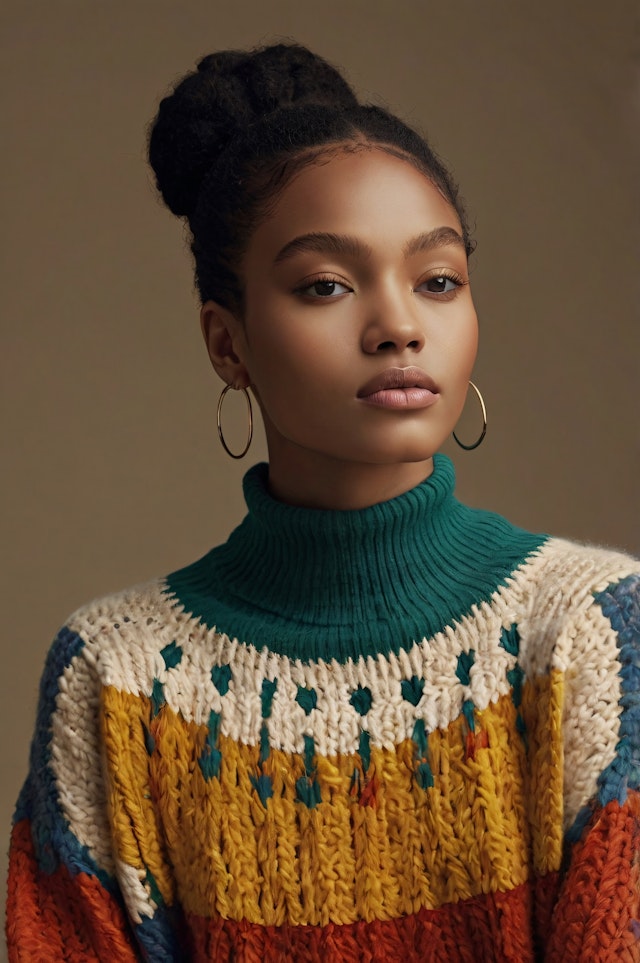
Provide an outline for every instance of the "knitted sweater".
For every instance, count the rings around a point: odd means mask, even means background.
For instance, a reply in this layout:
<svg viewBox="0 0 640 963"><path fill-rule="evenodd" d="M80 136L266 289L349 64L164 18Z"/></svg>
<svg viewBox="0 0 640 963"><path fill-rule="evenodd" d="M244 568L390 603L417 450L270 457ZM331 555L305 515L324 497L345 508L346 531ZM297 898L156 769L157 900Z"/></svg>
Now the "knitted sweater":
<svg viewBox="0 0 640 963"><path fill-rule="evenodd" d="M366 961L640 961L640 566L627 556L522 531L496 515L463 506L454 496L454 473L448 458L436 455L433 475L411 492L361 511L323 511L285 506L268 495L266 466L251 468L244 481L249 514L224 545L167 578L94 602L75 613L53 643L45 668L29 774L19 800L12 839L8 908L10 961L317 961L323 963Z"/></svg>

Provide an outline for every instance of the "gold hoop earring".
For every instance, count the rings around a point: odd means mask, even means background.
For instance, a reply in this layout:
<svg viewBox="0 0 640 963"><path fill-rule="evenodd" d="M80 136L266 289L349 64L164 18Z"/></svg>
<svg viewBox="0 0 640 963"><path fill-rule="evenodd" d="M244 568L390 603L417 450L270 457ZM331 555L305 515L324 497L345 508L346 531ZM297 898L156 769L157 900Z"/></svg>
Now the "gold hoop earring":
<svg viewBox="0 0 640 963"><path fill-rule="evenodd" d="M467 445L461 442L456 435L453 431L453 436L458 445L465 450L472 450L478 447L482 442L486 434L487 428L487 417L485 404L481 393L475 384L471 381L468 382L475 392L479 401L481 407L483 420L483 426L482 431L479 437L473 444Z"/></svg>
<svg viewBox="0 0 640 963"><path fill-rule="evenodd" d="M228 390L236 387L228 383L221 392L218 402L217 411L217 429L219 438L224 449L231 458L238 459L244 458L251 444L253 432L253 417L251 401L248 391L243 387L239 389L244 393L245 399L247 404L248 420L248 438L244 448L241 453L235 453L230 450L224 438L221 422L221 412L224 398Z"/></svg>

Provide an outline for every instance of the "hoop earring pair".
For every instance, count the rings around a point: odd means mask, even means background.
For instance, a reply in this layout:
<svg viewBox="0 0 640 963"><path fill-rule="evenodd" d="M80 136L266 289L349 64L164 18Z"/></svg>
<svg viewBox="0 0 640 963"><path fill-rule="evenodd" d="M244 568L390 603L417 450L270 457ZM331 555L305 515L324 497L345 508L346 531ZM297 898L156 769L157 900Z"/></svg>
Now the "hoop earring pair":
<svg viewBox="0 0 640 963"><path fill-rule="evenodd" d="M252 406L250 396L246 388L237 389L231 384L227 384L222 390L218 401L217 410L217 430L220 441L224 449L231 458L236 459L240 459L245 456L251 444L253 433L253 417ZM222 428L221 419L222 408L224 399L228 391L232 388L243 392L247 406L248 424L248 435L246 443L243 449L240 453L234 453L228 446L225 440Z"/></svg>
<svg viewBox="0 0 640 963"><path fill-rule="evenodd" d="M481 444L486 434L487 428L487 417L485 404L481 393L475 384L471 381L469 381L469 385L475 392L480 404L483 420L483 426L482 431L478 439L473 443L469 445L462 443L453 431L453 438L462 449L467 450L473 450Z"/></svg>
<svg viewBox="0 0 640 963"><path fill-rule="evenodd" d="M229 448L224 437L221 420L221 415L224 398L229 390L236 387L228 383L221 392L217 407L217 430L220 441L224 449L231 458L240 459L245 456L252 442L253 430L253 416L251 400L248 391L243 387L239 389L243 392L247 406L248 430L246 443L241 452L235 453ZM469 380L469 385L475 392L480 404L483 420L483 426L479 438L473 443L469 445L461 442L454 430L453 438L460 447L465 450L474 450L483 442L487 429L487 420L486 407L481 392L473 382Z"/></svg>

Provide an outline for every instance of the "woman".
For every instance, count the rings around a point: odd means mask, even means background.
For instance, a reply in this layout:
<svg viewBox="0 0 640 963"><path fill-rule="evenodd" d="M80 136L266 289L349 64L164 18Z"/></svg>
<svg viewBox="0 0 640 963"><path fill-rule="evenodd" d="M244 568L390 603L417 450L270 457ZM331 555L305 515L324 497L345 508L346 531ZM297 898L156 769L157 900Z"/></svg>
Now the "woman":
<svg viewBox="0 0 640 963"><path fill-rule="evenodd" d="M279 46L209 55L162 103L150 136L150 159L166 204L191 227L203 332L213 366L225 383L217 413L221 441L234 457L251 442L234 447L224 433L224 399L229 388L253 394L264 420L270 459L244 477L248 515L226 542L185 570L79 609L60 632L46 665L30 771L18 804L12 842L8 934L12 960L205 960L432 961L638 960L638 841L640 809L638 564L628 557L519 530L495 514L468 509L455 499L453 465L437 451L454 428L465 401L478 343L467 261L472 245L462 204L449 174L418 135L380 108L361 106L336 70L300 46Z"/></svg>

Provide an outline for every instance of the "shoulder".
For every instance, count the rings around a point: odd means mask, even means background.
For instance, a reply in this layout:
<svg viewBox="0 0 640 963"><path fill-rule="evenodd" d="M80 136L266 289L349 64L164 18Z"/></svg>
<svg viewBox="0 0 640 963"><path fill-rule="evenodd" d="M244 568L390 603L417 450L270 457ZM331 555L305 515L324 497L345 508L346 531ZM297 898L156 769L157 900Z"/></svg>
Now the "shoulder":
<svg viewBox="0 0 640 963"><path fill-rule="evenodd" d="M83 677L88 685L91 676L99 686L113 685L133 692L147 689L150 681L156 676L169 649L186 636L194 634L189 630L194 623L167 589L166 579L159 578L90 601L73 612L58 633L50 649L44 677Z"/></svg>
<svg viewBox="0 0 640 963"><path fill-rule="evenodd" d="M166 579L157 578L92 600L84 604L72 613L66 621L66 627L80 636L88 644L95 644L106 636L117 635L119 629L129 624L140 627L145 624L153 624L167 617L170 600L166 598Z"/></svg>
<svg viewBox="0 0 640 963"><path fill-rule="evenodd" d="M619 635L629 621L637 620L640 591L640 561L622 552L552 537L548 539L513 572L500 596L500 603L514 615L523 644L521 655L523 666L528 674L545 674L553 667L565 672L570 666L574 672L581 658L594 658L596 652L607 650L617 659L621 642Z"/></svg>
<svg viewBox="0 0 640 963"><path fill-rule="evenodd" d="M564 571L569 584L575 580L583 579L594 588L605 580L609 580L640 572L640 560L618 549L578 542L556 537L550 537L546 544L547 569L556 568L557 572Z"/></svg>
<svg viewBox="0 0 640 963"><path fill-rule="evenodd" d="M540 546L513 575L511 581L512 590L528 600L530 610L553 618L578 612L598 602L600 596L608 591L616 591L616 585L625 586L618 591L637 593L640 574L640 560L620 551L551 537Z"/></svg>
<svg viewBox="0 0 640 963"><path fill-rule="evenodd" d="M528 616L537 623L539 633L555 638L558 657L562 662L562 652L575 659L581 650L593 650L599 639L614 638L619 648L632 632L636 643L640 645L640 560L620 551L551 538L516 576L523 593L529 600ZM561 645L563 639L569 644Z"/></svg>

